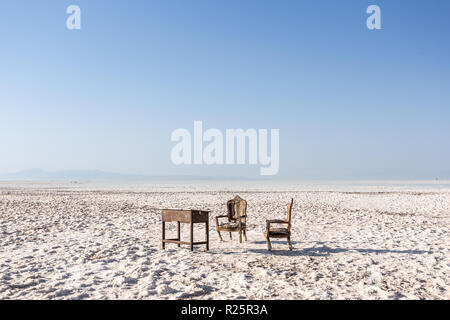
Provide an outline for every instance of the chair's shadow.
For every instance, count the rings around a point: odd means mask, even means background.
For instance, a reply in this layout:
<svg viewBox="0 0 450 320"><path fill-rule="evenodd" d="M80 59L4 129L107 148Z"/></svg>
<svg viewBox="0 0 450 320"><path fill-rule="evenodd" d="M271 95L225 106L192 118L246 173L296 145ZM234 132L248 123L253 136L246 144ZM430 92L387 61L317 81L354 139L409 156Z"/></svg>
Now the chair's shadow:
<svg viewBox="0 0 450 320"><path fill-rule="evenodd" d="M279 249L272 247L272 251L265 249L250 249L247 251L256 253L269 255L292 256L328 256L334 254L346 252L355 252L366 253L385 254L389 253L398 254L429 254L433 253L432 251L420 250L400 250L382 249L360 248L332 248L325 245L321 241L322 246L316 247L302 248L296 249L296 242L292 242L294 248L292 251L285 249ZM278 244L287 246L286 242L278 241L271 241L272 244ZM258 241L254 243L260 244L265 243L265 241Z"/></svg>

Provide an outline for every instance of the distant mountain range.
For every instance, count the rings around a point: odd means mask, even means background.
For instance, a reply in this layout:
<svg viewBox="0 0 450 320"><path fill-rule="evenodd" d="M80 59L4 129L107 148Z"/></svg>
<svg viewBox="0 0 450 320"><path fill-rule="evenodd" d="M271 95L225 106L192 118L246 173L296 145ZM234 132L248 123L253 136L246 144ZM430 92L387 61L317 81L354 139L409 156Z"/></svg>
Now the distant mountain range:
<svg viewBox="0 0 450 320"><path fill-rule="evenodd" d="M76 170L54 171L46 171L39 169L29 169L8 174L0 174L0 181L167 181L194 180L253 180L245 177L221 177L199 176L182 176L178 175L170 176L152 176L133 174L125 174L101 171L102 170Z"/></svg>

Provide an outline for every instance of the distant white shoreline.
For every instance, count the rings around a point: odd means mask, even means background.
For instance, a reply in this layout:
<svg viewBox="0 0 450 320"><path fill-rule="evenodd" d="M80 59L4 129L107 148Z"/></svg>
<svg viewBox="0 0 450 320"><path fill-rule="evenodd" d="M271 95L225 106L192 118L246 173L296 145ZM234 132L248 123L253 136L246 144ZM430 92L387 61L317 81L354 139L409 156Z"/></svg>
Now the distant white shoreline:
<svg viewBox="0 0 450 320"><path fill-rule="evenodd" d="M309 181L233 180L184 180L180 181L160 181L148 182L139 181L135 182L131 181L0 181L0 190L13 188L26 189L55 189L78 190L118 190L140 192L180 192L201 191L258 192L306 192L310 191L363 192L396 192L403 191L420 192L450 192L450 180L378 180L364 180L346 181L342 180L332 181Z"/></svg>

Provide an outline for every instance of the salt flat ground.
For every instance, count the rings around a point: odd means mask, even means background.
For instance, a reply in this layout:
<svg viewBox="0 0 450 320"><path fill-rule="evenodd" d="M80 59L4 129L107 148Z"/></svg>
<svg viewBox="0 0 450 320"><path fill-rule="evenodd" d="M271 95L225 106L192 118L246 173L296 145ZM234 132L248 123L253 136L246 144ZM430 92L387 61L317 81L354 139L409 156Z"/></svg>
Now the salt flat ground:
<svg viewBox="0 0 450 320"><path fill-rule="evenodd" d="M277 187L251 190L235 187L197 188L186 186L178 190L155 188L83 188L71 186L2 184L0 188L0 299L300 299L450 299L450 191L446 189L427 189L388 187L369 187L356 190L329 187L316 190L298 190ZM193 208L210 210L210 251L206 252L204 246L198 246L192 254L186 246L181 248L168 244L166 250L161 250L161 229L160 208ZM225 202L238 194L248 201L248 241L240 245L236 233L231 241L224 233L224 242L219 241L215 228L214 216L225 213ZM294 200L292 238L295 250L289 251L284 241L274 241L274 251L268 253L264 235L265 219L285 218L287 205L292 196ZM195 229L195 239L204 239L203 225ZM188 227L182 229L184 237L188 238ZM169 233L176 233L174 225L169 227Z"/></svg>

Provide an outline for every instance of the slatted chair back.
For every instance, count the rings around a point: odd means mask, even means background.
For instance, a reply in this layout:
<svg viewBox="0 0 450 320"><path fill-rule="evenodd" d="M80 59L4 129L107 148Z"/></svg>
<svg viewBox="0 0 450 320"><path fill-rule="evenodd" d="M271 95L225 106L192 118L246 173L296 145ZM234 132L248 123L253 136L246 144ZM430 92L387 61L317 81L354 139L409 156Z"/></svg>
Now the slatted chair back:
<svg viewBox="0 0 450 320"><path fill-rule="evenodd" d="M290 204L288 205L287 216L288 226L287 226L289 233L291 230L291 225L292 211L294 199L292 197Z"/></svg>
<svg viewBox="0 0 450 320"><path fill-rule="evenodd" d="M245 223L246 209L247 211L247 204L246 200L243 199L238 196L237 196L233 199L228 201L227 204L228 212L228 216L229 220L233 220L235 221L241 218L242 218Z"/></svg>

